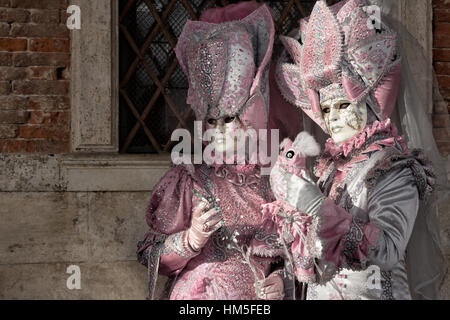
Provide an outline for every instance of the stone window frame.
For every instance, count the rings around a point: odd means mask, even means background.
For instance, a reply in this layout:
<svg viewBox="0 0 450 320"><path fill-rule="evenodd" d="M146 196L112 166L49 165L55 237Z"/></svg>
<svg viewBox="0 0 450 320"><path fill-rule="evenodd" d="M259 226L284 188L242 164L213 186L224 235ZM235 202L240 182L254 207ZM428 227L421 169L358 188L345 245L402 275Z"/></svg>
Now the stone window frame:
<svg viewBox="0 0 450 320"><path fill-rule="evenodd" d="M150 191L154 185L170 166L170 156L152 155L133 155L119 154L118 118L119 114L118 89L118 41L119 37L118 16L118 0L75 0L71 3L80 6L82 23L81 30L72 30L72 122L71 137L72 153L63 159L62 173L67 177L67 191ZM432 59L432 0L399 0L397 18L421 43L426 54ZM424 86L431 105L432 103L432 84L427 82ZM423 72L431 72L431 60L430 69Z"/></svg>

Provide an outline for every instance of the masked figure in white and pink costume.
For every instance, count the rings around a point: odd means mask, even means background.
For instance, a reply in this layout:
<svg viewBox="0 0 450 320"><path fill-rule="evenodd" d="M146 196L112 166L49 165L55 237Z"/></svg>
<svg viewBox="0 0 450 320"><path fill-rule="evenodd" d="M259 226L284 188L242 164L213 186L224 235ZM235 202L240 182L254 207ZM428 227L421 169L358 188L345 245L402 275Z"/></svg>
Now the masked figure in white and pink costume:
<svg viewBox="0 0 450 320"><path fill-rule="evenodd" d="M210 165L175 165L153 189L146 217L150 230L138 245L138 260L148 267L150 298L155 299L155 284L159 274L170 277L172 285L166 293L170 299L211 300L229 300L282 299L283 281L274 265L281 259L282 249L278 243L276 229L262 217L261 205L274 200L270 186L268 176L261 176L261 166L247 163L245 158L243 163L233 165L215 162ZM275 33L272 16L267 6L251 2L221 8L211 9L203 14L201 21L188 21L185 25L176 48L178 60L189 81L188 102L195 112L197 120L203 122L203 128L213 130L211 144L214 156L229 150L234 134L240 130L257 129L268 129L272 122L269 107L269 72ZM296 114L294 106L288 107Z"/></svg>
<svg viewBox="0 0 450 320"><path fill-rule="evenodd" d="M278 62L277 82L285 98L300 108L330 136L314 171L318 179L317 184L307 176L299 177L287 171L281 172L282 178L273 179L273 190L286 189L286 194L278 195L288 204L311 218L307 221L304 241L309 257L317 276L309 285L307 296L309 300L348 299L390 299L435 298L444 270L436 262L441 256L439 246L431 234L427 237L428 220L418 215L427 215L426 202L434 188L435 177L429 164L419 150L409 151L404 138L398 135L396 127L390 118L395 106L401 82L402 62L396 33L383 23L377 29L371 25L365 0L346 0L329 8L324 1L317 1L310 17L302 20L297 36L281 38L287 51Z"/></svg>

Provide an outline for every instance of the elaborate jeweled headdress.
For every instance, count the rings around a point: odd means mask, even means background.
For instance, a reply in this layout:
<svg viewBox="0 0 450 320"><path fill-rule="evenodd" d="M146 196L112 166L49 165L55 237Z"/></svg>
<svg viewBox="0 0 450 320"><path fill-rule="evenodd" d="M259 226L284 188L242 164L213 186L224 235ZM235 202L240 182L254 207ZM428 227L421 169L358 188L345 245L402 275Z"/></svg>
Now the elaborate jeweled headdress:
<svg viewBox="0 0 450 320"><path fill-rule="evenodd" d="M395 106L401 79L401 60L397 52L397 35L381 22L381 29L376 29L372 23L370 10L374 7L368 6L366 0L345 0L329 8L324 1L317 1L310 17L300 21L300 26L297 38L287 37L280 37L287 51L278 62L276 76L277 82L284 97L291 103L299 107L321 127L324 131L328 133L321 111L320 102L339 96L347 96L351 102L357 104L370 98L369 106L379 120L385 120L390 116Z"/></svg>
<svg viewBox="0 0 450 320"><path fill-rule="evenodd" d="M254 10L253 4L242 3L230 8L234 11L248 12L249 14L240 20L220 22L224 17L219 17L219 23L214 23L202 21L188 21L181 34L176 49L176 53L181 66L188 78L189 86L187 103L191 105L196 115L197 120L202 121L208 118L218 119L227 116L239 116L244 125L256 129L266 129L269 115L269 100L268 79L275 32L272 16L267 6L263 5Z"/></svg>

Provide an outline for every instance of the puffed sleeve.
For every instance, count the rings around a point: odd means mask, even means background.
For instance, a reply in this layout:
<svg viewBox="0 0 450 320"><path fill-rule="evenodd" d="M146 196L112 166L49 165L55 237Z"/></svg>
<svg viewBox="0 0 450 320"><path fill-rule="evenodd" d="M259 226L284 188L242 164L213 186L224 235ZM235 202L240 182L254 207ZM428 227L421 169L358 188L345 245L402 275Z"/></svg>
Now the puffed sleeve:
<svg viewBox="0 0 450 320"><path fill-rule="evenodd" d="M172 276L178 274L184 268L191 258L197 255L188 245L186 239L187 235L185 231L189 228L190 224L192 208L196 205L196 201L193 197L193 190L198 187L195 179L194 170L189 170L183 166L175 166L168 171L153 189L147 209L146 216L146 221L149 227L149 230L138 244L137 256L139 262L148 267L150 296L152 296L158 273L168 276Z"/></svg>
<svg viewBox="0 0 450 320"><path fill-rule="evenodd" d="M419 194L410 170L406 168L388 175L384 178L380 180L372 192L367 211L371 222L375 224L380 230L377 244L369 254L369 259L372 263L377 265L383 270L391 270L403 257L412 232L419 208Z"/></svg>
<svg viewBox="0 0 450 320"><path fill-rule="evenodd" d="M416 180L410 168L403 167L388 172L382 177L378 179L376 184L369 194L367 210L364 212L360 211L357 218L342 208L338 206L330 199L326 199L310 227L307 243L310 252L314 252L316 257L320 259L322 268L322 282L327 280L341 268L349 268L355 270L362 270L371 265L378 265L383 271L388 271L395 267L403 257L413 229L419 206L419 193Z"/></svg>

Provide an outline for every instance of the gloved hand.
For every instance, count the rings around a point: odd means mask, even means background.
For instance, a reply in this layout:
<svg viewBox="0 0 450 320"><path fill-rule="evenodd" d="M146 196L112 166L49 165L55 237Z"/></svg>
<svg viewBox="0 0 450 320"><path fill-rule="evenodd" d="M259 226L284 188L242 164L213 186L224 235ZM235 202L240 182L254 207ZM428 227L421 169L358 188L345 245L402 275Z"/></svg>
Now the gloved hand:
<svg viewBox="0 0 450 320"><path fill-rule="evenodd" d="M307 175L302 172L302 178L295 175L291 175L287 180L287 202L292 206L296 208L300 211L305 213L310 216L317 214L326 198L321 191L311 179Z"/></svg>
<svg viewBox="0 0 450 320"><path fill-rule="evenodd" d="M191 247L194 251L199 251L205 246L209 239L211 235L223 225L222 215L219 208L210 209L208 203L205 199L195 208L194 208L192 217L191 226L188 230L188 242Z"/></svg>
<svg viewBox="0 0 450 320"><path fill-rule="evenodd" d="M259 299L266 300L283 300L285 296L284 289L284 283L282 278L279 273L274 272L267 277L262 283L258 283L257 288L257 294Z"/></svg>
<svg viewBox="0 0 450 320"><path fill-rule="evenodd" d="M301 211L309 215L314 215L320 206L318 204L323 202L324 197L311 178L306 166L307 157L317 156L320 152L320 147L312 136L306 132L300 132L293 143L290 139L285 139L282 144L282 150L273 169L270 176L271 187L276 199L287 203Z"/></svg>

